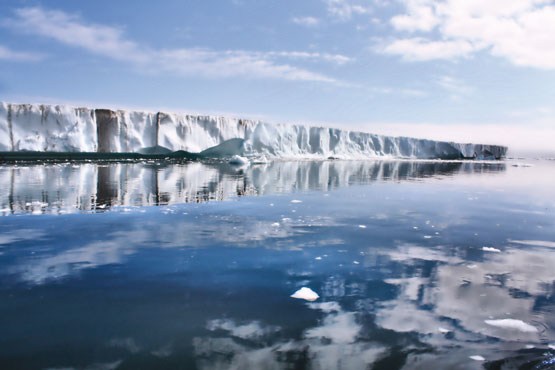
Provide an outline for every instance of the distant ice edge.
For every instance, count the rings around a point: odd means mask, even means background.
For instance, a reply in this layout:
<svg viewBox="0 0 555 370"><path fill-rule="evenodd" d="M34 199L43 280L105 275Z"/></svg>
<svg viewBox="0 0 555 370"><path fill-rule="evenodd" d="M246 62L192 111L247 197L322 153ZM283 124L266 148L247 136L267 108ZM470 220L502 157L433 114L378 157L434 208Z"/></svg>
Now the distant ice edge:
<svg viewBox="0 0 555 370"><path fill-rule="evenodd" d="M324 159L328 158L349 159L384 158L445 159L501 159L506 155L507 147L495 145L454 143L402 137L393 137L329 128L300 125L272 124L259 121L220 117L157 112L147 112L85 108L76 108L63 105L13 104L0 102L0 152L80 152L103 153L140 153L153 148L169 152L182 151L198 153L217 146L231 139L244 139L240 152L248 156L266 156L271 158L304 159ZM227 154L231 154L229 145L224 145ZM216 151L210 150L211 155L217 155Z"/></svg>

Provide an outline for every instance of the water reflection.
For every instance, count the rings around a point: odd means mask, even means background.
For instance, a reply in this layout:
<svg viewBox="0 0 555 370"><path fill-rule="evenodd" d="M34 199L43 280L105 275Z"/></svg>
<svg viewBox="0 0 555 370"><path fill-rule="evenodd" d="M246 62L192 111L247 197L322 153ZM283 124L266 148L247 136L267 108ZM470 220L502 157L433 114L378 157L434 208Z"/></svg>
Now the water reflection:
<svg viewBox="0 0 555 370"><path fill-rule="evenodd" d="M505 163L470 162L341 161L273 162L269 164L239 168L223 163L204 164L200 163L174 164L150 163L123 163L107 164L81 163L49 164L4 166L0 167L0 186L7 191L0 194L0 214L29 213L37 214L48 213L70 213L78 211L103 211L115 206L137 206L164 205L215 200L223 200L239 196L301 191L316 189L327 191L352 185L382 181L393 182L478 173L492 173L505 171Z"/></svg>
<svg viewBox="0 0 555 370"><path fill-rule="evenodd" d="M0 368L106 368L277 369L549 369L555 355L555 202L535 195L552 190L552 179L536 177L537 186L523 190L507 187L506 183L531 172L472 164L447 164L450 170L434 169L435 163L319 163L279 163L266 167L236 170L226 166L157 168L146 165L89 167L108 187L91 186L94 196L113 207L111 212L38 217L26 214L2 219L0 226ZM192 194L218 178L209 194L222 194L225 187L236 197L237 184L258 194L293 192L220 203L180 204L177 188L190 190ZM313 303L292 299L289 295L306 285L322 297ZM161 189L173 189L162 202L151 194L153 182ZM170 203L159 207L132 207L149 199L155 204ZM82 169L69 167L69 175ZM53 182L53 189L64 189Z"/></svg>

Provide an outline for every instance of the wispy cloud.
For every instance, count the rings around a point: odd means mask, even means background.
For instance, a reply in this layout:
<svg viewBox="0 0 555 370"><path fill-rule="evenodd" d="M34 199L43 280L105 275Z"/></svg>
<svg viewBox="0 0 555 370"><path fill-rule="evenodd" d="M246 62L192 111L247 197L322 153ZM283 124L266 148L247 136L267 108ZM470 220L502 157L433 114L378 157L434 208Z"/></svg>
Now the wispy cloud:
<svg viewBox="0 0 555 370"><path fill-rule="evenodd" d="M476 50L473 44L464 40L447 40L433 41L422 38L407 38L405 39L398 39L381 45L378 49L385 54L397 55L401 56L404 60L411 61L426 61L440 59L448 60L456 58L465 57L470 55Z"/></svg>
<svg viewBox="0 0 555 370"><path fill-rule="evenodd" d="M307 60L343 64L349 61L348 57L333 54L298 52L257 52L237 50L218 50L194 48L172 49L157 49L145 46L126 38L122 30L111 26L87 23L81 17L58 10L48 10L41 7L28 7L15 10L15 17L3 22L5 26L20 32L49 38L66 45L87 50L88 52L130 64L142 71L153 72L162 71L187 76L202 76L210 78L235 77L277 79L296 81L309 81L336 84L341 83L330 77L277 60Z"/></svg>
<svg viewBox="0 0 555 370"><path fill-rule="evenodd" d="M449 94L449 98L454 101L459 101L473 92L473 88L463 81L459 79L455 78L451 76L444 75L439 77L436 81L437 85L444 90Z"/></svg>
<svg viewBox="0 0 555 370"><path fill-rule="evenodd" d="M15 61L38 61L43 59L44 55L36 53L28 52L15 51L1 45L0 46L0 60Z"/></svg>
<svg viewBox="0 0 555 370"><path fill-rule="evenodd" d="M321 21L317 18L309 16L305 16L307 17L294 17L290 20L296 24L307 27L315 27L319 25Z"/></svg>
<svg viewBox="0 0 555 370"><path fill-rule="evenodd" d="M354 15L368 14L372 12L372 8L367 4L369 3L364 1L348 0L324 0L326 4L328 13L331 17L339 21L347 21L351 19Z"/></svg>
<svg viewBox="0 0 555 370"><path fill-rule="evenodd" d="M406 12L392 16L390 21L394 30L403 34L411 34L418 33L418 37L408 37L404 35L388 42L384 47L378 48L383 53L399 55L407 60L420 61L435 59L454 59L471 55L483 50L494 56L505 58L515 65L555 70L555 5L552 0L490 0L486 1L472 0L467 1L451 0L402 0Z"/></svg>
<svg viewBox="0 0 555 370"><path fill-rule="evenodd" d="M324 61L340 65L355 61L353 60L355 59L339 54L320 53L314 52L267 52L265 53L261 53L259 57L281 57L289 59L296 59L316 61Z"/></svg>

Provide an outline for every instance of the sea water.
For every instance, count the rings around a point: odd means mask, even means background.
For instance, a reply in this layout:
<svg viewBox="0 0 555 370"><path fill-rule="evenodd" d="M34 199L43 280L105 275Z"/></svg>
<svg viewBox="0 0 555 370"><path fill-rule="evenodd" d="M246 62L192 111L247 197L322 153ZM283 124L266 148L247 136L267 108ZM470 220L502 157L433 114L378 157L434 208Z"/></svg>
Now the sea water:
<svg viewBox="0 0 555 370"><path fill-rule="evenodd" d="M262 165L237 167L222 163L74 163L8 164L0 166L0 299L0 369L514 369L551 369L555 357L555 161L531 160L495 162L325 161L313 162L273 162Z"/></svg>

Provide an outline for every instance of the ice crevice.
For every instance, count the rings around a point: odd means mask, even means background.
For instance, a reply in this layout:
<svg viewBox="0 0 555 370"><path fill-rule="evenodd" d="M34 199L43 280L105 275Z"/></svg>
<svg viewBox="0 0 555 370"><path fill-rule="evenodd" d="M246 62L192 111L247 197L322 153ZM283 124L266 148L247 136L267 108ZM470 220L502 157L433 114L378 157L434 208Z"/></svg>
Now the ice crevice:
<svg viewBox="0 0 555 370"><path fill-rule="evenodd" d="M0 152L75 152L98 153L162 153L182 151L215 157L241 155L253 158L258 157L293 159L331 159L403 158L426 159L502 159L508 148L499 145L467 144L402 137L393 137L339 129L304 125L273 124L261 121L234 118L173 113L81 108L59 105L17 104L0 103Z"/></svg>

